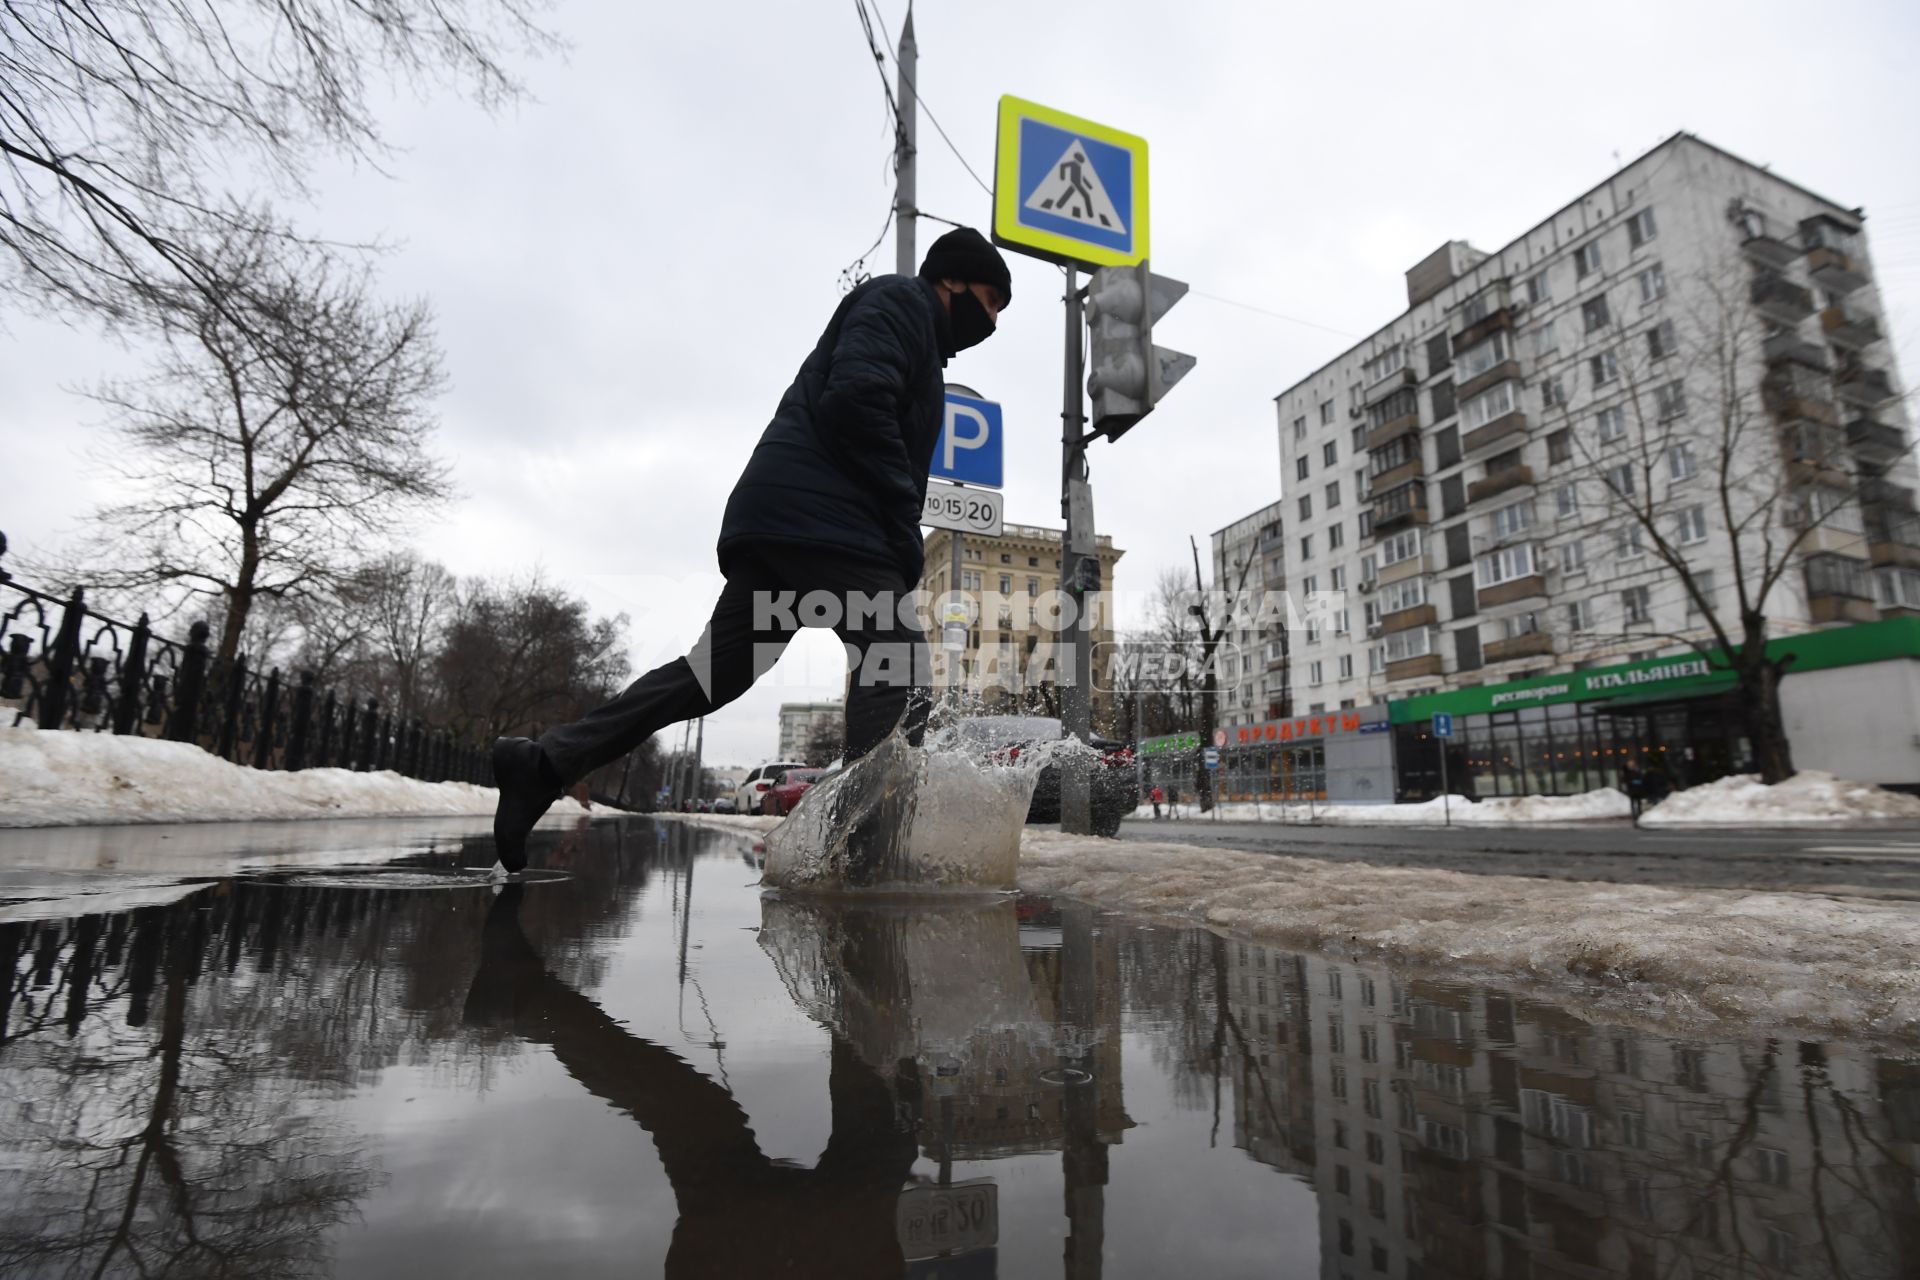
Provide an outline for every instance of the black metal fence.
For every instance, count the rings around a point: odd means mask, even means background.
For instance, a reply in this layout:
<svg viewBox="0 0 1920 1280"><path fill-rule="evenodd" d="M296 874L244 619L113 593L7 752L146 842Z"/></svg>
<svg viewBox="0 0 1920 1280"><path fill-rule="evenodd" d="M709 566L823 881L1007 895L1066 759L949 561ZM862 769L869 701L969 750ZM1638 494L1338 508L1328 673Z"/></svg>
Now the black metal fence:
<svg viewBox="0 0 1920 1280"><path fill-rule="evenodd" d="M388 770L426 781L462 781L491 785L489 751L452 731L384 712L376 699L317 685L311 671L292 675L254 669L244 653L225 665L213 658L206 622L194 622L185 642L157 635L144 614L130 625L90 610L79 588L64 600L19 583L0 567L0 724L32 722L42 728L111 733L194 743L225 760L262 769L342 768L360 771Z"/></svg>

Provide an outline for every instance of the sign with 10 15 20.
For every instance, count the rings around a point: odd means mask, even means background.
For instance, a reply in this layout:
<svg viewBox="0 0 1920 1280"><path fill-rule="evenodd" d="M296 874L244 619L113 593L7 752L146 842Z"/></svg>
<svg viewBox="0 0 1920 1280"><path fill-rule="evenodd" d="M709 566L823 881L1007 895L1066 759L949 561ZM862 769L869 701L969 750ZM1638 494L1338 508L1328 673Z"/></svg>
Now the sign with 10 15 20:
<svg viewBox="0 0 1920 1280"><path fill-rule="evenodd" d="M957 485L929 479L921 523L927 526L992 537L1002 536L1003 528L1003 495L998 491Z"/></svg>

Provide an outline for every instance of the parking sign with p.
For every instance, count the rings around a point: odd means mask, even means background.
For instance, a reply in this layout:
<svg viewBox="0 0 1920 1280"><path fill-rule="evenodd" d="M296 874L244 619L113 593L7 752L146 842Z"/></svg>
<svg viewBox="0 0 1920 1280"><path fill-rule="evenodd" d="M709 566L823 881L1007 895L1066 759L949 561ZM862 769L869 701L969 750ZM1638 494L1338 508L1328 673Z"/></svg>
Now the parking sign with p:
<svg viewBox="0 0 1920 1280"><path fill-rule="evenodd" d="M1003 485L1003 423L1001 405L950 389L945 392L944 422L930 469L930 476L972 486L999 488Z"/></svg>

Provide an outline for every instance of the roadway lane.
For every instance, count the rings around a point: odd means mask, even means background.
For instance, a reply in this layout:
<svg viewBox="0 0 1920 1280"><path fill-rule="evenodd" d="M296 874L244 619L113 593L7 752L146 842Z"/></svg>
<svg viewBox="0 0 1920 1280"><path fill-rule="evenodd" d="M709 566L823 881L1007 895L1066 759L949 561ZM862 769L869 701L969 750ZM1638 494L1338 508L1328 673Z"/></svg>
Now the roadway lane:
<svg viewBox="0 0 1920 1280"><path fill-rule="evenodd" d="M1365 827L1196 820L1129 820L1122 825L1121 840L1167 842L1383 865L1590 881L1772 890L1863 896L1920 901L1920 824L1814 825L1805 830L1780 829L1637 830L1624 821L1506 828L1465 827Z"/></svg>

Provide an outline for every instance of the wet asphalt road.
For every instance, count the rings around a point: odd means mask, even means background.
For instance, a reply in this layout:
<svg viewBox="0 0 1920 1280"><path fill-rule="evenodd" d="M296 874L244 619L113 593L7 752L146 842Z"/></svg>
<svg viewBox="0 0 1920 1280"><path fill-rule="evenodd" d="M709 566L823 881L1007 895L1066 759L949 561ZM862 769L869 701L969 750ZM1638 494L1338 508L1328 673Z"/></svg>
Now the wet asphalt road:
<svg viewBox="0 0 1920 1280"><path fill-rule="evenodd" d="M1624 821L1525 828L1362 827L1190 820L1174 821L1128 820L1122 827L1120 839L1167 842L1393 866L1590 881L1806 892L1920 901L1920 824L1818 825L1805 830L1727 829L1693 832L1637 830Z"/></svg>

